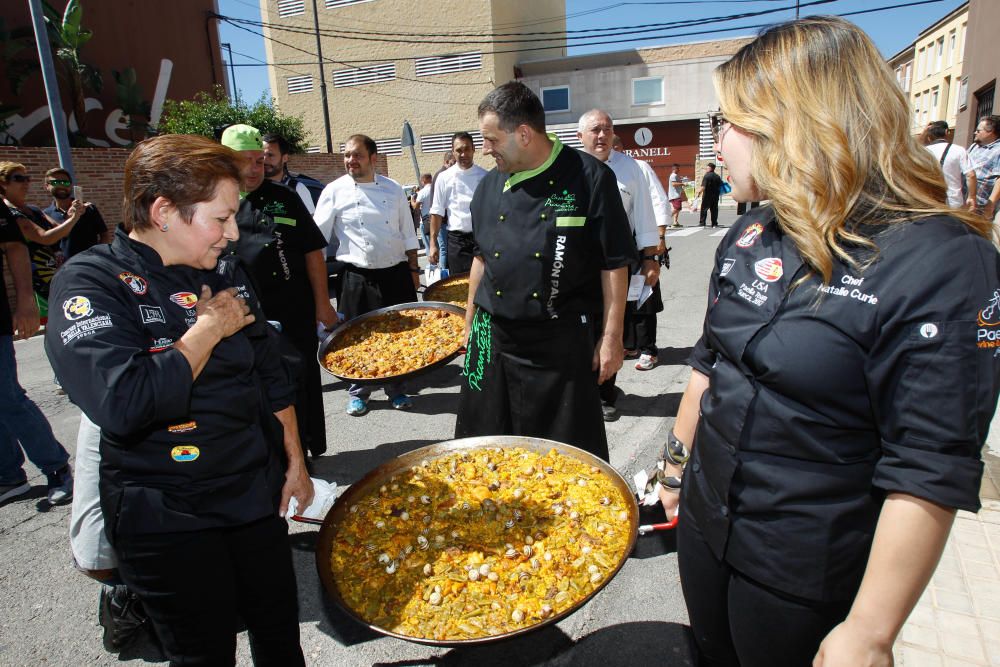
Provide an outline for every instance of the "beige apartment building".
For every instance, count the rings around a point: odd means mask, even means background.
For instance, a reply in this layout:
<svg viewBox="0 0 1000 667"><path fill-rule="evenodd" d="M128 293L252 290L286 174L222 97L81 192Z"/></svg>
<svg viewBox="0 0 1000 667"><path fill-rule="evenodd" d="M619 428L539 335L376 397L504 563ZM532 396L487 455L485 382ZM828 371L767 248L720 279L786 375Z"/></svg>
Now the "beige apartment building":
<svg viewBox="0 0 1000 667"><path fill-rule="evenodd" d="M913 130L916 135L931 121L944 120L953 128L965 96L961 88L969 8L967 1L921 32L910 49L912 56L912 79L904 76L900 81L901 85L909 84L909 97L913 111ZM897 79L900 71L897 66Z"/></svg>
<svg viewBox="0 0 1000 667"><path fill-rule="evenodd" d="M417 182L409 149L401 146L402 125L408 120L413 130L419 171L434 173L441 165L442 153L450 148L450 136L457 131L471 131L480 147L476 109L482 98L497 85L517 77L516 63L528 57L557 57L565 55L565 0L436 0L432 3L415 0L315 0L323 58L332 151L339 152L345 139L355 132L370 135L388 160L389 175L404 184ZM327 151L312 0L260 0L266 48L272 94L282 112L304 117L311 152ZM476 161L490 169L495 165L477 152ZM526 33L555 33L519 36Z"/></svg>

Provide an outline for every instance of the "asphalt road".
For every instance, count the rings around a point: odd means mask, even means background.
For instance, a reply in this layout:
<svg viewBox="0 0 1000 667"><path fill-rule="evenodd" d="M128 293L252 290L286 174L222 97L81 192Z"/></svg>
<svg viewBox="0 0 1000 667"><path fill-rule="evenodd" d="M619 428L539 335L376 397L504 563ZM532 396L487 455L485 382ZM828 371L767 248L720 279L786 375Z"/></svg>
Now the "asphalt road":
<svg viewBox="0 0 1000 667"><path fill-rule="evenodd" d="M622 664L693 665L679 585L673 534L663 533L639 538L637 549L616 578L588 604L558 624L503 643L462 650L427 647L377 635L355 623L326 600L315 569L316 528L293 523L291 530L299 592L301 640L308 664L345 666L378 665L496 665L605 666ZM96 615L99 585L72 570L68 536L69 506L49 507L45 498L45 479L32 465L26 466L33 488L30 496L0 505L0 665L65 665L162 664L162 657L152 643L143 639L117 656L104 651ZM697 229L694 214L683 213L684 230L672 230L668 239L673 265L663 278L665 310L659 317L660 364L650 372L637 372L628 361L619 376L621 420L607 425L612 464L630 481L635 471L653 464L671 424L690 371L683 362L700 333L712 255L725 230ZM418 447L452 437L461 361L457 360L414 384L413 411L393 412L381 391L374 394L368 415L358 418L345 416L346 386L332 378L324 379L330 452L317 463L316 476L347 486L385 460ZM65 397L56 394L40 337L16 343L19 380L50 421L59 441L74 452L79 412ZM239 639L238 664L251 664L245 633ZM732 210L722 210L723 226L736 219Z"/></svg>

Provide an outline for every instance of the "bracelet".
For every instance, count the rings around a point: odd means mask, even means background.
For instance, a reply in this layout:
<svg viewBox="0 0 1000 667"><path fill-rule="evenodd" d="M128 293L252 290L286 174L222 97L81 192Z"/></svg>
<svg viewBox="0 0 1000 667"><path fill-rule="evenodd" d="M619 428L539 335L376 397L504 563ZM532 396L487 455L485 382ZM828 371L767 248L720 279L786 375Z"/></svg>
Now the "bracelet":
<svg viewBox="0 0 1000 667"><path fill-rule="evenodd" d="M661 256L657 255L646 255L642 257L643 262L644 261L654 261L659 262Z"/></svg>
<svg viewBox="0 0 1000 667"><path fill-rule="evenodd" d="M673 492L679 492L682 486L682 478L672 475L667 474L664 470L658 469L657 471L656 480L665 490Z"/></svg>
<svg viewBox="0 0 1000 667"><path fill-rule="evenodd" d="M416 268L410 267L409 269L412 273L416 273L417 274L422 273L422 270L418 268Z"/></svg>
<svg viewBox="0 0 1000 667"><path fill-rule="evenodd" d="M686 446L676 437L671 428L663 453L663 459L677 466L684 466L690 458L690 453Z"/></svg>

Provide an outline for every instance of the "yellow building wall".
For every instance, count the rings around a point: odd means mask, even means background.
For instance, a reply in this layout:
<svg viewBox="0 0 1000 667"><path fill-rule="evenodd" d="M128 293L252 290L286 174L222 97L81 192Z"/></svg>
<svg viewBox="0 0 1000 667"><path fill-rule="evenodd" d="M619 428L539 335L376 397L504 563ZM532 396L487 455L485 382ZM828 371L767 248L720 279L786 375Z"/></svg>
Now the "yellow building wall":
<svg viewBox="0 0 1000 667"><path fill-rule="evenodd" d="M498 84L512 79L519 53L491 54L496 50L510 51L526 45L495 43L492 37L467 35L533 30L540 20L549 19L543 30L565 30L564 3L558 0L435 0L432 4L418 0L371 0L327 9L323 0L317 1L334 153L351 133L364 133L379 141L399 139L404 119L409 121L417 138L416 155L420 171L435 173L442 163L442 151L421 152L420 136L477 130L476 108L483 97ZM279 18L277 0L261 0L263 22L275 25L264 30L270 70L272 93L281 112L303 117L310 145L325 151L326 146L311 2L306 0L303 15ZM417 77L413 58L471 52L482 51L482 69ZM395 64L395 80L354 86L334 87L334 72L387 63ZM407 185L417 181L407 147L401 156L388 156L389 175ZM288 76L312 75L313 86L310 92L288 93ZM476 162L491 169L494 161L477 154ZM563 48L538 52L556 56L565 53Z"/></svg>
<svg viewBox="0 0 1000 667"><path fill-rule="evenodd" d="M967 4L964 9L934 28L921 34L914 44L914 54L913 79L911 83L910 97L913 113L912 129L916 135L931 121L946 120L950 127L954 128L958 110L958 98L963 69L963 58L967 28L968 12Z"/></svg>

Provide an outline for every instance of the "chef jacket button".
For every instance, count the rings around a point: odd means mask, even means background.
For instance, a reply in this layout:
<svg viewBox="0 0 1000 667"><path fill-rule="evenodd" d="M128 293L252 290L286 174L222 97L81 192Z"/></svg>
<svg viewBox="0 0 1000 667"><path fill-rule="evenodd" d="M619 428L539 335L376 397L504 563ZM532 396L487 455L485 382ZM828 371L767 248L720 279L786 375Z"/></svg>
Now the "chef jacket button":
<svg viewBox="0 0 1000 667"><path fill-rule="evenodd" d="M699 473L701 468L700 463L698 462L693 462L692 464L692 468L695 473Z"/></svg>
<svg viewBox="0 0 1000 667"><path fill-rule="evenodd" d="M731 455L736 455L736 450L735 446L731 445L727 445L727 449Z"/></svg>
<svg viewBox="0 0 1000 667"><path fill-rule="evenodd" d="M549 186L554 185L554 180L549 180Z"/></svg>
<svg viewBox="0 0 1000 667"><path fill-rule="evenodd" d="M501 214L500 216L499 214L499 221L505 221L505 215Z"/></svg>
<svg viewBox="0 0 1000 667"><path fill-rule="evenodd" d="M535 252L534 254L535 258L539 258L541 257L541 253L539 252Z"/></svg>
<svg viewBox="0 0 1000 667"><path fill-rule="evenodd" d="M494 253L494 257L498 258L500 257L500 253L501 252L497 251Z"/></svg>
<svg viewBox="0 0 1000 667"><path fill-rule="evenodd" d="M546 220L547 218L546 214L542 213L540 217L542 220Z"/></svg>
<svg viewBox="0 0 1000 667"><path fill-rule="evenodd" d="M728 517L729 515L729 508L726 506L722 506L720 510L721 515L724 517Z"/></svg>
<svg viewBox="0 0 1000 667"><path fill-rule="evenodd" d="M276 272L272 272L272 276L276 276L277 274Z"/></svg>
<svg viewBox="0 0 1000 667"><path fill-rule="evenodd" d="M496 294L497 296L501 296L502 295L502 291L500 290L496 290Z"/></svg>
<svg viewBox="0 0 1000 667"><path fill-rule="evenodd" d="M533 292L532 295L533 298L537 299L539 296L540 295L536 292Z"/></svg>

